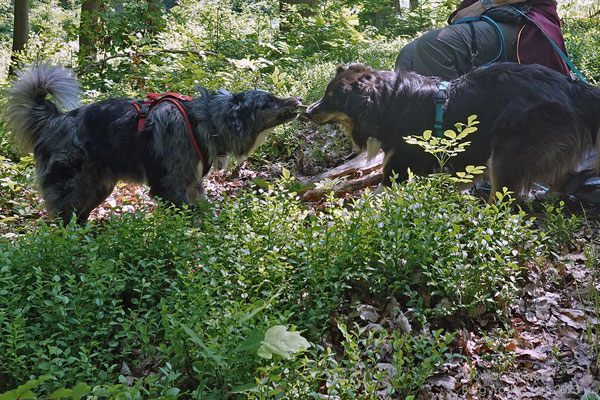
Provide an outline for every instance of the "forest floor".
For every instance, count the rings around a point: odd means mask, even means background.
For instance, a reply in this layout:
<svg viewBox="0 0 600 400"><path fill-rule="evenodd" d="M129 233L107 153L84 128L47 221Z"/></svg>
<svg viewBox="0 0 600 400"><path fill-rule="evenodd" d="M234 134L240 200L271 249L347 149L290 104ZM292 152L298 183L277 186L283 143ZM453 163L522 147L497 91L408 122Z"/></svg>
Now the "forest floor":
<svg viewBox="0 0 600 400"><path fill-rule="evenodd" d="M429 379L417 398L426 399L578 399L589 391L600 392L600 355L591 351L592 345L597 348L600 335L599 318L600 268L597 260L585 260L590 254L583 254L587 244L593 243L600 250L600 213L598 207L585 207L586 219L569 248L563 248L548 261L531 260L527 267L525 282L517 301L508 305L502 320L496 315L483 314L463 320L443 321L435 327L457 332L451 351L467 356L444 365L444 372ZM331 189L339 198L359 197L367 187L374 191L381 178L381 155L368 162L363 154L317 175L298 178L304 188L299 193L301 200L312 207L320 208ZM210 201L220 201L249 186L254 179L280 176L282 167L275 165L255 171L243 165L235 170L213 172L205 182L206 195ZM123 185L118 187L104 204L94 211L92 218L102 219L115 212L115 206L123 205L121 209L126 211L135 207L138 202L154 204L145 187L134 185ZM386 311L399 306L396 300L361 299L364 303L358 322L373 329L394 329L393 313ZM333 335L325 341L335 348L337 339ZM388 365L384 356L380 367ZM596 265L591 271L589 265Z"/></svg>

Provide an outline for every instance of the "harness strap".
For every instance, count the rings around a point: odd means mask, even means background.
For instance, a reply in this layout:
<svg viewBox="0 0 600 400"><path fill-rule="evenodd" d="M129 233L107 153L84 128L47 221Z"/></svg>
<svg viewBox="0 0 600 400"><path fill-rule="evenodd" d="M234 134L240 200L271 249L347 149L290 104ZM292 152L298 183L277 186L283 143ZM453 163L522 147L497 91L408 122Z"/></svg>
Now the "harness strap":
<svg viewBox="0 0 600 400"><path fill-rule="evenodd" d="M435 100L435 114L434 131L436 136L441 138L443 135L442 127L443 125L443 107L446 102L447 98L447 89L450 82L446 81L441 81L439 87Z"/></svg>
<svg viewBox="0 0 600 400"><path fill-rule="evenodd" d="M504 61L507 61L507 55L504 51L504 36L498 24L494 20L487 16L483 15L475 17L469 17L463 18L455 22L455 24L468 23L470 27L471 31L472 54L473 60L473 67L474 65L474 58L476 54L476 34L473 26L473 22L482 21L489 22L495 30L498 36L500 45L498 54L491 60L481 66L486 66L490 65L498 60L504 52Z"/></svg>
<svg viewBox="0 0 600 400"><path fill-rule="evenodd" d="M147 93L148 100L144 102L141 106L134 101L131 103L138 112L138 126L137 131L139 132L143 127L150 111L163 101L168 101L175 105L180 111L184 118L190 139L203 166L203 177L207 174L211 166L207 164L207 162L201 150L193 133L193 130L187 114L184 108L179 101L189 101L193 99L192 97L175 93L164 93L160 94L152 93Z"/></svg>
<svg viewBox="0 0 600 400"><path fill-rule="evenodd" d="M475 67L475 59L478 53L477 47L476 34L474 26L472 21L466 22L469 26L471 34L471 52L469 62L471 66L471 69Z"/></svg>

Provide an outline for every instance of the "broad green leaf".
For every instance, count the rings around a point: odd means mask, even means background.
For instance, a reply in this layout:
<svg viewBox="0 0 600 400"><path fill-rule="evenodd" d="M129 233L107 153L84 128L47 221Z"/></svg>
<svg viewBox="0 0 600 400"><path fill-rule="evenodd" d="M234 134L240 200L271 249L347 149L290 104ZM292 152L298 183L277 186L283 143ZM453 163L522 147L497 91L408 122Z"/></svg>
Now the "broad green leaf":
<svg viewBox="0 0 600 400"><path fill-rule="evenodd" d="M90 386L85 383L80 382L73 388L73 392L71 396L72 399L77 400L78 400L90 393L91 389Z"/></svg>
<svg viewBox="0 0 600 400"><path fill-rule="evenodd" d="M263 340L265 339L265 334L257 330L255 330L250 333L248 337L237 349L237 351L246 351L252 353L257 352L261 345Z"/></svg>
<svg viewBox="0 0 600 400"><path fill-rule="evenodd" d="M468 123L468 125L472 125L475 123L473 122L478 123L480 122L474 120L478 119L477 118L477 115L473 115L469 116L467 121Z"/></svg>
<svg viewBox="0 0 600 400"><path fill-rule="evenodd" d="M284 168L282 170L282 177L286 180L288 180L290 177L290 171L288 169Z"/></svg>
<svg viewBox="0 0 600 400"><path fill-rule="evenodd" d="M292 354L305 350L310 347L310 343L305 338L301 336L299 332L289 332L285 326L279 325L269 328L265 334L265 338L262 342L262 344L257 353L259 356L270 360L274 354L288 359Z"/></svg>
<svg viewBox="0 0 600 400"><path fill-rule="evenodd" d="M444 132L444 136L449 138L451 139L455 139L457 135L453 130L447 130Z"/></svg>
<svg viewBox="0 0 600 400"><path fill-rule="evenodd" d="M423 132L423 137L426 141L430 139L432 134L432 131L431 130L427 130Z"/></svg>
<svg viewBox="0 0 600 400"><path fill-rule="evenodd" d="M69 397L71 397L73 390L65 388L61 388L56 390L51 394L49 398L52 399L59 399Z"/></svg>
<svg viewBox="0 0 600 400"><path fill-rule="evenodd" d="M251 391L257 387L254 383L248 383L241 385L235 386L231 388L230 393L238 394L246 392Z"/></svg>
<svg viewBox="0 0 600 400"><path fill-rule="evenodd" d="M269 186L269 182L261 178L255 178L253 181L254 183L260 187L261 187L265 188Z"/></svg>
<svg viewBox="0 0 600 400"><path fill-rule="evenodd" d="M17 393L16 395L16 390L11 390L11 391L0 394L0 400L17 400L18 398Z"/></svg>

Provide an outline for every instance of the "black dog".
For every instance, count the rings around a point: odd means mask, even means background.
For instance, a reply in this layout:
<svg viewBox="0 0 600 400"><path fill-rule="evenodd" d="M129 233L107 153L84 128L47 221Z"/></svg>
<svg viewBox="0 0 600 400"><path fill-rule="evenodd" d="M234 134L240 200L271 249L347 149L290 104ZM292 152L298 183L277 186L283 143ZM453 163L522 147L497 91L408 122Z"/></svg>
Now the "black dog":
<svg viewBox="0 0 600 400"><path fill-rule="evenodd" d="M159 103L150 111L142 128L138 133L138 109L141 103L126 99L110 99L78 108L79 90L77 81L65 69L41 65L23 73L10 91L6 112L8 125L20 150L34 153L38 183L50 214L68 221L74 211L79 222L85 222L92 210L105 200L118 180L148 183L151 189L151 194L178 205L190 202L196 196L196 183L206 174L217 157L224 157L230 154L243 159L265 139L270 129L295 118L300 101L296 98L278 98L266 91L254 90L233 94L223 90L216 93L200 88L200 96L187 101L166 101ZM46 98L52 95L53 101L72 111L64 112L54 103Z"/></svg>
<svg viewBox="0 0 600 400"><path fill-rule="evenodd" d="M559 192L566 178L588 150L600 148L600 89L565 76L542 66L501 63L489 67L475 70L450 82L443 112L443 130L453 128L456 122L466 123L470 115L476 114L479 120L478 131L469 137L472 143L466 150L453 160L453 169L462 169L467 165L488 165L493 194L505 186L519 196L526 192L534 181L548 185ZM409 72L377 71L355 63L346 68L339 67L336 75L329 83L322 99L309 106L307 116L315 123L339 122L359 148L364 149L376 139L384 152L384 184L389 186L393 170L402 179L406 179L408 166L417 174L432 173L433 159L416 146L407 144L402 137L420 133L433 128L435 112L434 104L441 80Z"/></svg>

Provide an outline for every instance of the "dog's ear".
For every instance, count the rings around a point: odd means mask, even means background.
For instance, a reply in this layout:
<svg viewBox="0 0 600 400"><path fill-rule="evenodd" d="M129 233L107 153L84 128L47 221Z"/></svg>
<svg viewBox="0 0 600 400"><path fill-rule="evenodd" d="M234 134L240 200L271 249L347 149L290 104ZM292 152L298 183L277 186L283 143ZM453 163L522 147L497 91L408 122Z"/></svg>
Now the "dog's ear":
<svg viewBox="0 0 600 400"><path fill-rule="evenodd" d="M365 72L372 71L370 68L363 64L359 63L353 63L349 65L347 69L350 70L357 72Z"/></svg>
<svg viewBox="0 0 600 400"><path fill-rule="evenodd" d="M207 89L203 86L199 84L195 88L196 92L198 92L202 98L203 97L208 98L214 94L213 92Z"/></svg>
<svg viewBox="0 0 600 400"><path fill-rule="evenodd" d="M344 67L342 64L338 65L336 72L336 76L346 71L350 70L356 72L361 72L370 70L370 68L360 63L353 63L349 65L347 66L349 67Z"/></svg>
<svg viewBox="0 0 600 400"><path fill-rule="evenodd" d="M359 77L353 82L353 86L364 92L369 93L376 90L376 81L377 81L376 77L369 73L365 73Z"/></svg>

